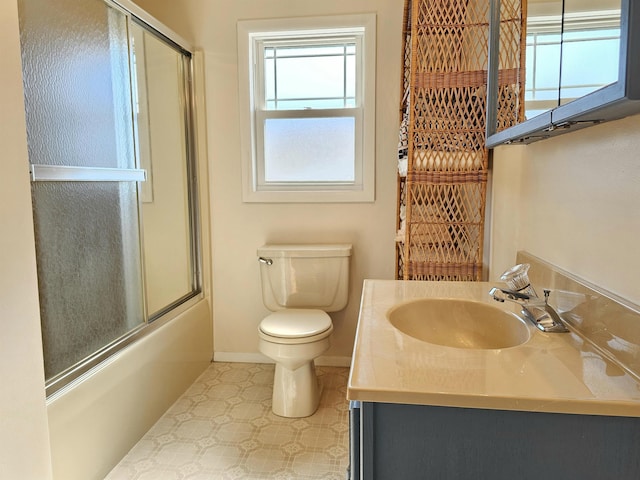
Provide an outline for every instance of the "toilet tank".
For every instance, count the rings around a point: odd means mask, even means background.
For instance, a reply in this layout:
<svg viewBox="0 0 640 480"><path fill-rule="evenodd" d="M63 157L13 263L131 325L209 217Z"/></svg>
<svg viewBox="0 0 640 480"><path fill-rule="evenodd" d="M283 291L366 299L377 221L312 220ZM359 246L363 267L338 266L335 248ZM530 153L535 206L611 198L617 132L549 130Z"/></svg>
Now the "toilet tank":
<svg viewBox="0 0 640 480"><path fill-rule="evenodd" d="M348 298L349 272L349 262L352 248L351 244L297 244L291 245L275 244L261 246L257 251L260 262L260 269L263 303L269 310L274 311L289 308L312 308L330 312L341 310L346 306Z"/></svg>

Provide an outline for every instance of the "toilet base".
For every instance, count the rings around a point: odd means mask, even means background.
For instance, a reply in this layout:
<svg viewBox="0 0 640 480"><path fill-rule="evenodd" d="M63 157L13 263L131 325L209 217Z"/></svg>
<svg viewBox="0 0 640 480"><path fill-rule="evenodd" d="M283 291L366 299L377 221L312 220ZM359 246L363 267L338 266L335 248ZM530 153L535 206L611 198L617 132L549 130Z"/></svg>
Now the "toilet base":
<svg viewBox="0 0 640 480"><path fill-rule="evenodd" d="M311 360L293 371L276 362L275 369L273 394L272 401L272 409L274 414L279 416L291 418L307 417L313 414L317 409L319 404L321 391L316 375L314 361Z"/></svg>

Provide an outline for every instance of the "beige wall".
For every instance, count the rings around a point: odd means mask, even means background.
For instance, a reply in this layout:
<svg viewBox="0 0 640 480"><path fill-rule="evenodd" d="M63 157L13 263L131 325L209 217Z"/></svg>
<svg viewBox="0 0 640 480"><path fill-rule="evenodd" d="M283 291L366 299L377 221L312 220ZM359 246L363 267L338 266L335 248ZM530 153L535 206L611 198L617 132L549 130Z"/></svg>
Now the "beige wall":
<svg viewBox="0 0 640 480"><path fill-rule="evenodd" d="M208 228L208 201L202 206L201 215L206 231L202 242L205 259L205 298L196 299L175 319L159 328L149 337L125 350L92 373L85 382L61 394L53 401L45 404L45 389L35 256L20 57L17 1L0 2L0 135L0 322L2 326L0 340L0 478L22 480L75 479L82 480L101 479L208 365L212 354L211 312L209 307L210 283ZM207 183L202 181L201 190L204 199L208 198ZM207 177L206 164L200 164L201 178Z"/></svg>
<svg viewBox="0 0 640 480"><path fill-rule="evenodd" d="M494 167L494 215L492 229L492 278L496 277L513 262L517 249L525 250L639 305L640 303L640 114L636 116L592 127L522 147L501 147L495 150Z"/></svg>
<svg viewBox="0 0 640 480"><path fill-rule="evenodd" d="M41 340L33 231L21 70L17 7L16 1L0 2L0 93L0 251L0 353L0 468L0 479L46 480L52 477L44 391L44 372Z"/></svg>
<svg viewBox="0 0 640 480"><path fill-rule="evenodd" d="M402 1L395 0L302 2L293 0L255 0L207 2L203 0L186 0L179 6L169 1L139 0L140 4L205 51L206 67L209 158L212 190L215 352L257 352L256 326L266 311L261 304L255 248L266 241L352 241L354 248L350 303L345 311L334 315L334 345L327 355L350 356L363 278L394 278L393 235L396 197L395 166ZM335 205L314 205L242 204L241 197L237 82L236 21L241 19L365 12L378 13L377 96L377 192L375 204ZM635 160L640 146L640 117L632 117L526 146L500 147L495 151L490 230L490 279L496 279L515 259L517 250L524 249L639 304L640 294L637 284L640 258L636 245L640 227L638 202L640 162Z"/></svg>
<svg viewBox="0 0 640 480"><path fill-rule="evenodd" d="M397 132L401 51L401 23L404 3L400 0L327 0L323 1L269 0L222 1L186 0L178 7L172 1L138 0L139 4L205 52L208 134L211 194L214 300L214 334L216 359L248 359L257 353L257 325L268 312L262 304L256 248L266 242L349 242L353 244L352 275L349 304L345 310L332 314L335 329L325 362L348 360L351 354L363 278L394 278L394 231L395 227ZM241 197L240 132L238 113L237 50L236 24L239 19L325 15L372 12L377 14L377 26L376 199L375 203L351 204L244 204Z"/></svg>

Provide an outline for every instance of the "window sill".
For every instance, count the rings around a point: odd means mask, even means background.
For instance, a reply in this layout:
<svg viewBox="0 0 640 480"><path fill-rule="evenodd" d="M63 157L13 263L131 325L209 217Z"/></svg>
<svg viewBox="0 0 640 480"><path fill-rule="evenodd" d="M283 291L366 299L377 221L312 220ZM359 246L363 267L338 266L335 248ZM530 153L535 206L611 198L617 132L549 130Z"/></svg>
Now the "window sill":
<svg viewBox="0 0 640 480"><path fill-rule="evenodd" d="M243 192L243 202L248 203L370 203L375 201L375 196L372 188L367 190L329 190L283 191L256 191L252 190Z"/></svg>

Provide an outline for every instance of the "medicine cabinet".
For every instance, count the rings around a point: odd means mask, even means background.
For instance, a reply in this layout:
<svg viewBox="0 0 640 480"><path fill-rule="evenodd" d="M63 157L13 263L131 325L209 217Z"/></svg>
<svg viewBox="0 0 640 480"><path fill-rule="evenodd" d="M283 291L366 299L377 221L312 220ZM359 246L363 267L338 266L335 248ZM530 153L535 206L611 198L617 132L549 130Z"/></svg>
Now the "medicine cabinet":
<svg viewBox="0 0 640 480"><path fill-rule="evenodd" d="M526 144L606 121L620 118L640 112L640 3L632 0L491 0L487 113L487 146L491 148L503 144Z"/></svg>

